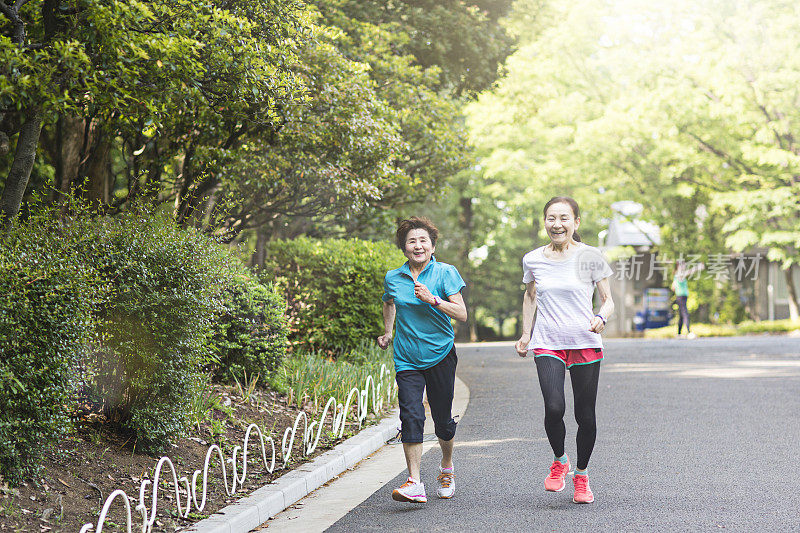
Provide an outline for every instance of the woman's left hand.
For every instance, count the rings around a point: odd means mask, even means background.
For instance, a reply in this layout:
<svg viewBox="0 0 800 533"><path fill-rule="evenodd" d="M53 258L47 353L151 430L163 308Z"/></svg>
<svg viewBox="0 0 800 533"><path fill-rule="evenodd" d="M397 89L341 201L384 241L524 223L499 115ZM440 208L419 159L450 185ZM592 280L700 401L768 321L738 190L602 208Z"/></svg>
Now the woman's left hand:
<svg viewBox="0 0 800 533"><path fill-rule="evenodd" d="M435 301L433 296L425 285L415 281L414 293L416 297L424 302L432 305Z"/></svg>
<svg viewBox="0 0 800 533"><path fill-rule="evenodd" d="M602 319L598 316L594 316L591 321L589 331L596 333L600 333L605 329L605 325Z"/></svg>

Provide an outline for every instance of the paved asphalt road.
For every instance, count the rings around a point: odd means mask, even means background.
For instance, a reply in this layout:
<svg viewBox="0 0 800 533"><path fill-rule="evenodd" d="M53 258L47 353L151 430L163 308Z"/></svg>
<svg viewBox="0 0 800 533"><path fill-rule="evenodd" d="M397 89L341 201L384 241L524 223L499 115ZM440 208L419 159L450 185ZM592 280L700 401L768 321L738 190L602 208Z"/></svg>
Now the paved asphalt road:
<svg viewBox="0 0 800 533"><path fill-rule="evenodd" d="M590 505L573 505L571 480L563 493L545 493L542 483L553 457L543 430L543 406L532 358L519 359L509 347L466 347L459 350L458 374L472 392L468 409L458 427L456 455L457 491L453 501L435 498L438 447L423 456L423 477L429 497L427 505L393 502L390 491L404 482L405 474L394 479L327 530L333 532L390 531L800 531L800 465L797 454L800 447L800 339L784 337L747 337L743 338L650 341L638 339L607 341L598 397L598 437L590 467L590 482L597 501ZM576 425L572 416L571 391L567 377L567 453L574 458Z"/></svg>

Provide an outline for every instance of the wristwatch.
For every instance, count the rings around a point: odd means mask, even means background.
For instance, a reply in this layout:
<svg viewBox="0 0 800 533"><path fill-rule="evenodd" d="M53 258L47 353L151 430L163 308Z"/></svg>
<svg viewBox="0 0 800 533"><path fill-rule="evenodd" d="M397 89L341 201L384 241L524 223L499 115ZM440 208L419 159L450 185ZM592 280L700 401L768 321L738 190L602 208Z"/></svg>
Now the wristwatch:
<svg viewBox="0 0 800 533"><path fill-rule="evenodd" d="M433 298L434 298L434 302L431 304L434 308L435 307L439 306L442 302L442 301L438 296L434 295Z"/></svg>

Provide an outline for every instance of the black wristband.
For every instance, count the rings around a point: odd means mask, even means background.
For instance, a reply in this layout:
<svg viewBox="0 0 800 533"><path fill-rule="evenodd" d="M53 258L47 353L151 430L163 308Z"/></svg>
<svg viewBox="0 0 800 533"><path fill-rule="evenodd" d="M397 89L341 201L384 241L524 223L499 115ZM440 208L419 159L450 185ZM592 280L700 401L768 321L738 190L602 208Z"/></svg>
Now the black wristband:
<svg viewBox="0 0 800 533"><path fill-rule="evenodd" d="M603 325L606 325L607 321L603 316L599 314L596 314L593 316L601 318Z"/></svg>

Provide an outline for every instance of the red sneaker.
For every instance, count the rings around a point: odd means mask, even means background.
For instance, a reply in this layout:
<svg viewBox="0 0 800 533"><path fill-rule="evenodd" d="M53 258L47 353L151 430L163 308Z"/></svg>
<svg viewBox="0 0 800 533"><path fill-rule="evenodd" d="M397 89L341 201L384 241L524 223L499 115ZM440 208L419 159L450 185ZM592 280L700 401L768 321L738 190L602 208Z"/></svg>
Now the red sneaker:
<svg viewBox="0 0 800 533"><path fill-rule="evenodd" d="M574 475L573 479L574 487L573 503L584 504L592 503L594 499L593 493L589 487L588 476L584 475Z"/></svg>
<svg viewBox="0 0 800 533"><path fill-rule="evenodd" d="M569 459L567 457L567 462L564 464L557 460L553 462L550 468L550 473L545 480L544 485L546 491L561 492L565 487L565 477L570 469Z"/></svg>

